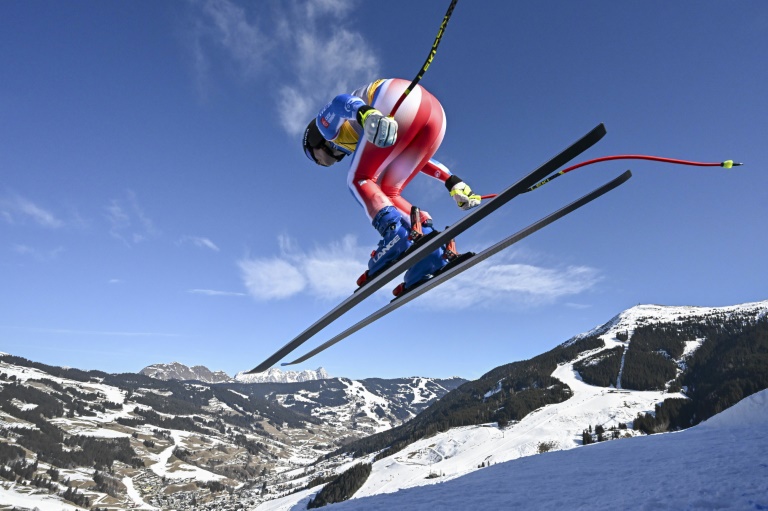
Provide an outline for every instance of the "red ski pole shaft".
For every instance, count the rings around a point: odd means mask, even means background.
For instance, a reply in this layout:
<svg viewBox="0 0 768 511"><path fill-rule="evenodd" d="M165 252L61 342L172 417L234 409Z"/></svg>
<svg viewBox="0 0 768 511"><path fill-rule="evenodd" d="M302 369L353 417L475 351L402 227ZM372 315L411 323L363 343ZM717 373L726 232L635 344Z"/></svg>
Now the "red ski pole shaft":
<svg viewBox="0 0 768 511"><path fill-rule="evenodd" d="M736 163L731 160L726 160L722 162L700 162L647 155L615 155L611 156L607 156L585 161L574 165L556 173L551 176L527 189L524 193L529 192L549 182L559 176L579 168L589 165L601 162L624 159L645 160L656 161L666 163L694 166L718 166L729 169L733 167L742 165L742 163ZM490 199L496 196L496 194L482 195L481 199Z"/></svg>

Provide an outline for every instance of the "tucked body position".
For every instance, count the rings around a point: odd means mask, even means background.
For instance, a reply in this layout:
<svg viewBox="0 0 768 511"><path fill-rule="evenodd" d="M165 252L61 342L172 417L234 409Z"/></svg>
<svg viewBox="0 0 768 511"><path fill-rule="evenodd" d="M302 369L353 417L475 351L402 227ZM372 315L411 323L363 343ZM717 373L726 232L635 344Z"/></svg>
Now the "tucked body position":
<svg viewBox="0 0 768 511"><path fill-rule="evenodd" d="M442 182L459 207L466 210L479 205L482 199L462 180L433 158L444 137L446 125L445 113L437 99L421 86L415 86L392 118L387 115L411 82L397 78L378 80L349 93L339 94L329 102L307 126L303 139L303 148L308 158L318 165L330 167L349 155L351 160L347 181L352 194L364 209L371 223L382 237L368 262L368 269L357 281L360 286L397 259L414 243L414 232L427 236L433 229L431 216L425 211L418 211L417 219L411 219L412 206L400 193L420 171ZM452 250L440 247L406 271L399 293L410 289L430 278L447 264Z"/></svg>

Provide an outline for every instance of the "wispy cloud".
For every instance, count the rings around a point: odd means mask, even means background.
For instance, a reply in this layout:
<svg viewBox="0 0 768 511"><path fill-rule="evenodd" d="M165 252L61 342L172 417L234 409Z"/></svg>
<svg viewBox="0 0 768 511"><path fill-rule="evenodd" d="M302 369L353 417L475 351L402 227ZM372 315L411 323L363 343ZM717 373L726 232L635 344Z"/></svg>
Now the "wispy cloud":
<svg viewBox="0 0 768 511"><path fill-rule="evenodd" d="M552 304L563 298L578 295L592 289L602 278L598 270L584 266L546 267L512 262L513 255L502 256L483 263L436 288L424 297L420 303L427 308L449 308L460 309L478 305L493 306L538 306Z"/></svg>
<svg viewBox="0 0 768 511"><path fill-rule="evenodd" d="M187 293L194 294L198 294L208 296L218 297L223 296L247 296L247 293L238 292L224 291L205 289L191 289Z"/></svg>
<svg viewBox="0 0 768 511"><path fill-rule="evenodd" d="M355 288L356 279L365 269L370 249L359 246L353 236L347 236L340 241L310 250L302 250L293 239L284 236L279 239L281 255L270 258L244 258L238 262L244 284L250 295L259 300L283 299L305 292L313 296L325 299L336 299L349 295Z"/></svg>
<svg viewBox="0 0 768 511"><path fill-rule="evenodd" d="M195 23L191 32L190 43L197 80L202 94L206 93L212 79L213 63L222 50L237 70L241 79L262 83L268 91L275 91L278 120L289 135L295 135L302 132L308 121L325 103L338 93L349 91L379 76L379 61L370 44L347 16L360 0L299 0L292 2L276 0L248 3L231 0L199 0L192 3L195 10Z"/></svg>
<svg viewBox="0 0 768 511"><path fill-rule="evenodd" d="M219 247L209 239L205 237L193 236L183 236L180 241L181 244L189 243L197 247L211 250L216 252L220 251Z"/></svg>
<svg viewBox="0 0 768 511"><path fill-rule="evenodd" d="M111 331L89 330L68 329L54 328L18 328L21 330L40 333L60 335L100 336L111 337L179 337L179 334L158 332L130 331Z"/></svg>
<svg viewBox="0 0 768 511"><path fill-rule="evenodd" d="M64 222L49 211L28 199L18 195L0 199L0 215L8 224L22 224L30 221L42 227L55 229L65 226Z"/></svg>
<svg viewBox="0 0 768 511"><path fill-rule="evenodd" d="M57 247L53 249L45 250L38 249L22 244L12 244L12 250L17 254L30 257L40 262L45 262L55 260L64 251L64 247Z"/></svg>
<svg viewBox="0 0 768 511"><path fill-rule="evenodd" d="M602 279L599 270L585 266L563 266L547 267L516 262L517 253L499 255L446 282L415 302L428 309L461 309L477 306L539 306L554 303L564 298L576 296L592 289ZM356 278L364 271L371 247L359 246L354 237L348 236L338 242L308 250L301 249L293 239L286 237L279 238L280 255L269 258L246 258L238 262L243 282L250 295L259 300L271 300L284 299L303 294L329 300L337 300L348 296L354 291Z"/></svg>
<svg viewBox="0 0 768 511"><path fill-rule="evenodd" d="M161 234L155 226L153 221L145 214L137 199L136 194L129 189L123 198L117 199L112 199L106 209L106 217L110 225L109 233L114 238L121 241L128 246L133 246Z"/></svg>

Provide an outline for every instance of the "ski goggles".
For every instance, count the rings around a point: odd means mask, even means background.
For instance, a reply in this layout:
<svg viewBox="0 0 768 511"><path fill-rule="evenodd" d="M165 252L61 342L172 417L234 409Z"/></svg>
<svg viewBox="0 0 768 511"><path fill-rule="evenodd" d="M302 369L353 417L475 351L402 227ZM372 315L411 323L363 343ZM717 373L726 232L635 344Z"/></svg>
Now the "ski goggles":
<svg viewBox="0 0 768 511"><path fill-rule="evenodd" d="M340 161L348 154L338 146L328 141L324 141L320 145L312 147L305 147L305 155L317 164L322 165L317 159L314 153L314 149L320 149L337 162Z"/></svg>
<svg viewBox="0 0 768 511"><path fill-rule="evenodd" d="M318 165L322 165L317 159L314 153L314 149L321 149L336 162L341 161L349 152L343 148L329 141L325 140L317 126L315 120L311 120L307 127L303 139L303 147L306 156Z"/></svg>

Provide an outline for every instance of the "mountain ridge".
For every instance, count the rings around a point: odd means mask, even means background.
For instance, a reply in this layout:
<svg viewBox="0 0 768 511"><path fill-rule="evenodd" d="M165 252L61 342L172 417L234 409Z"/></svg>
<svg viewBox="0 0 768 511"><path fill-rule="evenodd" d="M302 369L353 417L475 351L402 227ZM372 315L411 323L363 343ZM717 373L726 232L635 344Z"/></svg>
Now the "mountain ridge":
<svg viewBox="0 0 768 511"><path fill-rule="evenodd" d="M338 474L363 461L373 467L355 498L459 478L485 467L548 451L568 450L591 443L687 428L720 412L746 396L768 387L768 301L724 307L635 306L531 359L500 365L473 381L413 377L393 380L332 378L286 383L202 382L198 380L161 380L142 374L115 374L49 366L10 355L0 355L0 456L0 466L10 467L14 483L20 476L31 489L33 480L52 486L61 497L68 491L61 480L81 481L69 489L69 499L88 498L125 507L135 506L189 510L282 509L296 505ZM101 463L117 475L111 484L93 471L95 460L109 452ZM193 492L179 492L171 488L200 483ZM14 491L4 481L0 472L0 492ZM53 469L62 476L52 483L46 472Z"/></svg>

